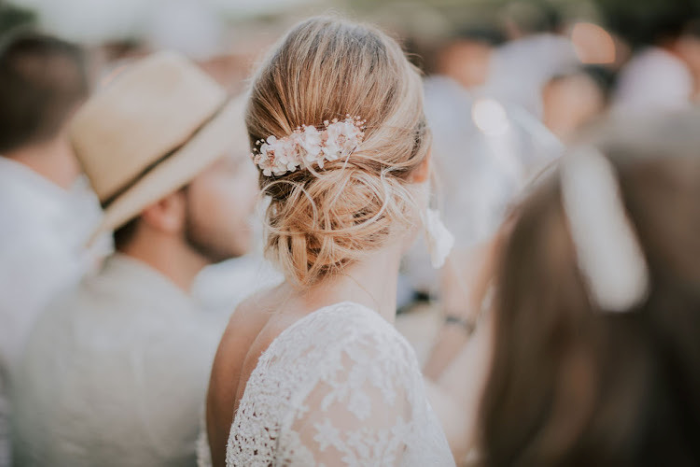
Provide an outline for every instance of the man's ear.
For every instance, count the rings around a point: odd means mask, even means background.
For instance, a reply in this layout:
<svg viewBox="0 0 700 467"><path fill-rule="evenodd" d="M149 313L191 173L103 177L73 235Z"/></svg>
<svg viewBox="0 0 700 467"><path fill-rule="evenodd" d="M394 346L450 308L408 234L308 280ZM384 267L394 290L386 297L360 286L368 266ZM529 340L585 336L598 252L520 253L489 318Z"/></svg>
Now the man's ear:
<svg viewBox="0 0 700 467"><path fill-rule="evenodd" d="M181 191L177 191L146 207L141 214L141 218L143 223L152 229L165 233L174 234L180 232L185 227L186 209L186 205L185 194Z"/></svg>
<svg viewBox="0 0 700 467"><path fill-rule="evenodd" d="M409 182L419 184L428 181L430 177L432 168L432 148L428 152L428 153L424 159L416 168L409 177Z"/></svg>

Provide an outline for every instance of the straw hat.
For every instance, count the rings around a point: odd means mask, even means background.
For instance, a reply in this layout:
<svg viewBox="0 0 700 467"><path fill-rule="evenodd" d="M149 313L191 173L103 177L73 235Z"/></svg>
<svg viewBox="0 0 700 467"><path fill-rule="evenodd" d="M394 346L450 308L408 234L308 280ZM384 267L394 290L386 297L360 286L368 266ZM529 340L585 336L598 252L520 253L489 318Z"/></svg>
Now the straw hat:
<svg viewBox="0 0 700 467"><path fill-rule="evenodd" d="M186 185L201 172L225 154L236 141L241 139L244 99L230 100L224 89L188 60L174 53L164 52L152 55L131 66L85 104L70 123L69 133L73 147L104 209L104 217L93 237L118 228L139 214L144 208Z"/></svg>

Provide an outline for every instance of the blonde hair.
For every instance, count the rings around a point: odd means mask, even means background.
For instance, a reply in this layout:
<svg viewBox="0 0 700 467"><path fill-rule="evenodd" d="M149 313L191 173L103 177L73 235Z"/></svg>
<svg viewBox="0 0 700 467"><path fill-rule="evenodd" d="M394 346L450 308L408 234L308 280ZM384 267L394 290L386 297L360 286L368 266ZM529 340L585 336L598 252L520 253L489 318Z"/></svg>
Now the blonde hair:
<svg viewBox="0 0 700 467"><path fill-rule="evenodd" d="M288 280L302 286L312 285L339 271L368 253L381 248L416 219L408 176L427 158L431 140L423 112L423 95L421 78L417 70L409 63L399 45L384 33L372 27L330 17L316 17L298 24L272 52L254 78L246 119L251 144L274 135L278 138L289 135L300 125L321 126L324 121L351 115L366 120L364 141L348 158L326 163L323 170L300 170L277 177L260 175L261 189L271 199L266 214L266 256L280 267Z"/></svg>

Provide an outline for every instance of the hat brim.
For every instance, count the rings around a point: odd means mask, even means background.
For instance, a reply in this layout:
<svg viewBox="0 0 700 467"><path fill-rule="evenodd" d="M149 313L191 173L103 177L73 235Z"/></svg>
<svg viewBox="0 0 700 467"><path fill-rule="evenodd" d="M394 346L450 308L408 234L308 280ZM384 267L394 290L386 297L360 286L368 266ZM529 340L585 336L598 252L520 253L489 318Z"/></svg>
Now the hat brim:
<svg viewBox="0 0 700 467"><path fill-rule="evenodd" d="M186 185L202 172L226 154L232 145L243 136L237 128L242 126L245 98L239 97L230 101L211 122L205 126L179 150L149 172L128 190L112 202L105 210L100 223L91 238L90 243L103 234L117 229L141 213L143 209Z"/></svg>

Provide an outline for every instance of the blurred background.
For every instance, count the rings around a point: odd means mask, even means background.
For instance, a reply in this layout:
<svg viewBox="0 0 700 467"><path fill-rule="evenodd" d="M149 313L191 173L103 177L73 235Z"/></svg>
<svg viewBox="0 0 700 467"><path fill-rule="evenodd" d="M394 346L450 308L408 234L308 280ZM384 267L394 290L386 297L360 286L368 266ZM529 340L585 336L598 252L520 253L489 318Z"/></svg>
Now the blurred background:
<svg viewBox="0 0 700 467"><path fill-rule="evenodd" d="M697 0L424 0L420 1L368 0L16 0L0 3L0 35L21 27L33 27L86 46L93 56L95 88L101 86L128 61L160 49L174 49L190 57L233 93L243 92L257 60L292 24L313 14L336 13L376 24L400 40L413 61L425 74L426 112L434 134L435 201L457 241L457 258L478 254L480 245L490 239L528 183L561 153L563 147L605 115L620 116L670 112L693 105L700 94L700 25ZM200 278L196 293L207 307L231 311L237 302L254 289L279 279L258 253L209 268ZM440 295L446 301L461 302L470 291L450 289L451 278L463 278L472 273L455 267L471 261L452 261L441 278L431 269L425 247L417 244L404 263L400 302L405 309L422 300ZM414 343L427 346L431 339L428 321L420 323Z"/></svg>

